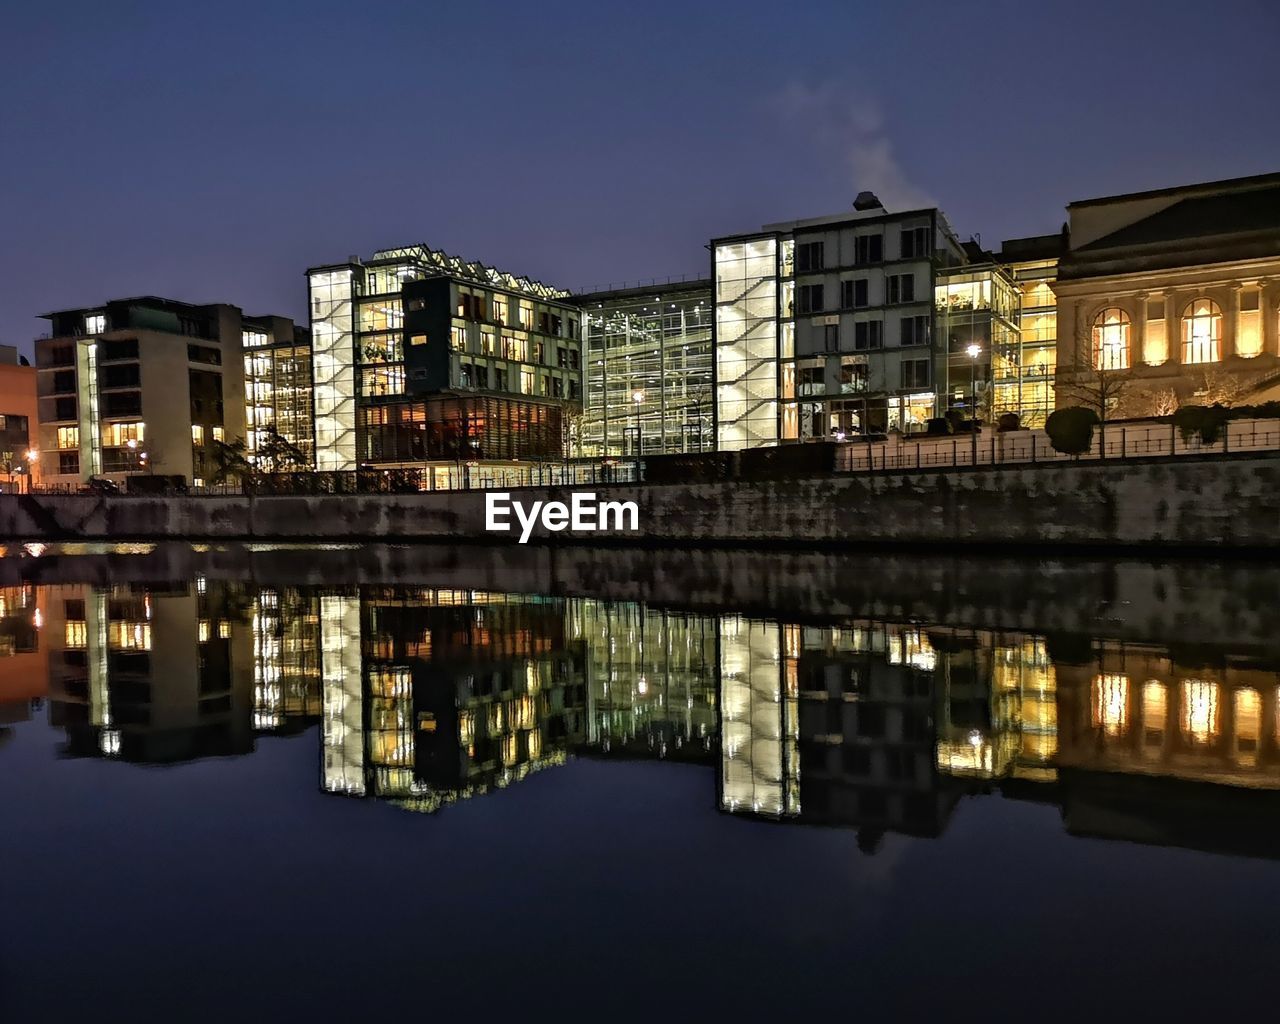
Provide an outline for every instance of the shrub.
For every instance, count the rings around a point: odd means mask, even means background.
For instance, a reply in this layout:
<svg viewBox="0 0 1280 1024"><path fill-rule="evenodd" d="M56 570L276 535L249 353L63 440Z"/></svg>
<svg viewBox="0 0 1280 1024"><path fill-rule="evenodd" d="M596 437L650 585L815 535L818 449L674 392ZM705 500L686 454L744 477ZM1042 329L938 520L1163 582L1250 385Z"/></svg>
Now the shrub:
<svg viewBox="0 0 1280 1024"><path fill-rule="evenodd" d="M1045 428L1054 449L1065 454L1078 455L1089 451L1092 443L1093 431L1100 421L1096 411L1081 407L1071 407L1057 410L1051 414L1046 421Z"/></svg>
<svg viewBox="0 0 1280 1024"><path fill-rule="evenodd" d="M936 417L927 419L926 430L926 435L931 436L951 435L954 431L952 421L945 417Z"/></svg>
<svg viewBox="0 0 1280 1024"><path fill-rule="evenodd" d="M1173 415L1173 421L1185 443L1198 437L1202 444L1211 444L1217 441L1224 425L1231 416L1230 410L1218 404L1210 407L1190 405L1186 405L1179 408Z"/></svg>
<svg viewBox="0 0 1280 1024"><path fill-rule="evenodd" d="M997 425L998 432L1007 432L1021 430L1021 425L1019 413L1012 412L1008 412L1003 414L998 418Z"/></svg>

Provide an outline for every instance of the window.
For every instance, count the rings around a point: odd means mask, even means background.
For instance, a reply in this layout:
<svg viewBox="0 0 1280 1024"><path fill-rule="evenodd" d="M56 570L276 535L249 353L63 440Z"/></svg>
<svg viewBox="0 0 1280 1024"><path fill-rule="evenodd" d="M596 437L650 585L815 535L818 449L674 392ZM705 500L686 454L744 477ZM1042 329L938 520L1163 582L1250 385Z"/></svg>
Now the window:
<svg viewBox="0 0 1280 1024"><path fill-rule="evenodd" d="M1209 298L1197 298L1185 308L1182 319L1183 353L1182 363L1190 364L1216 362L1221 359L1221 345L1222 317L1220 307Z"/></svg>
<svg viewBox="0 0 1280 1024"><path fill-rule="evenodd" d="M78 449L79 445L79 429L76 425L71 427L61 427L57 428L57 448L61 450Z"/></svg>
<svg viewBox="0 0 1280 1024"><path fill-rule="evenodd" d="M798 367L797 374L798 392L802 396L823 394L825 390L825 367L821 364Z"/></svg>
<svg viewBox="0 0 1280 1024"><path fill-rule="evenodd" d="M99 361L103 362L138 358L138 339L120 339L122 340L105 341L101 344Z"/></svg>
<svg viewBox="0 0 1280 1024"><path fill-rule="evenodd" d="M451 328L450 339L450 343L452 351L465 351L467 346L466 341L466 329L464 325L454 324Z"/></svg>
<svg viewBox="0 0 1280 1024"><path fill-rule="evenodd" d="M76 389L76 372L73 370L60 370L53 373L53 393L74 393Z"/></svg>
<svg viewBox="0 0 1280 1024"><path fill-rule="evenodd" d="M1104 370L1125 369L1129 364L1130 319L1125 311L1117 307L1110 307L1099 312L1094 318L1092 331L1093 341L1093 365L1095 369Z"/></svg>
<svg viewBox="0 0 1280 1024"><path fill-rule="evenodd" d="M127 387L135 388L140 386L140 368L137 362L117 365L105 365L101 371L101 382L104 389Z"/></svg>
<svg viewBox="0 0 1280 1024"><path fill-rule="evenodd" d="M878 320L855 323L854 346L855 350L881 349L882 345L883 322Z"/></svg>
<svg viewBox="0 0 1280 1024"><path fill-rule="evenodd" d="M820 270L824 268L824 245L822 241L799 244L796 248L797 262L797 271L801 273Z"/></svg>
<svg viewBox="0 0 1280 1024"><path fill-rule="evenodd" d="M213 347L188 344L188 361L221 365L221 351Z"/></svg>
<svg viewBox="0 0 1280 1024"><path fill-rule="evenodd" d="M205 442L205 430L203 425L199 424L192 424L191 428L192 444L198 446L203 446Z"/></svg>
<svg viewBox="0 0 1280 1024"><path fill-rule="evenodd" d="M1239 294L1239 310L1234 348L1235 354L1249 359L1262 353L1263 345L1261 327L1260 291L1256 288L1245 288Z"/></svg>
<svg viewBox="0 0 1280 1024"><path fill-rule="evenodd" d="M825 351L833 352L838 350L839 338L839 332L838 325L832 324L828 324L823 326L823 338Z"/></svg>
<svg viewBox="0 0 1280 1024"><path fill-rule="evenodd" d="M858 236L855 240L855 257L854 262L859 265L883 262L883 236L879 234Z"/></svg>
<svg viewBox="0 0 1280 1024"><path fill-rule="evenodd" d="M218 425L212 426L212 437L215 442L225 442L225 432L224 427Z"/></svg>
<svg viewBox="0 0 1280 1024"><path fill-rule="evenodd" d="M105 424L102 429L101 444L105 447L119 447L127 445L131 441L138 443L145 441L145 424L141 422L132 422L130 423L113 423Z"/></svg>
<svg viewBox="0 0 1280 1024"><path fill-rule="evenodd" d="M506 323L507 311L507 300L504 296L495 295L492 300L492 315L495 322L502 324Z"/></svg>
<svg viewBox="0 0 1280 1024"><path fill-rule="evenodd" d="M929 316L912 316L902 318L901 323L900 344L904 346L928 344L929 340Z"/></svg>
<svg viewBox="0 0 1280 1024"><path fill-rule="evenodd" d="M868 367L865 361L851 362L845 361L841 367L841 382L840 387L841 393L847 394L865 392L868 386Z"/></svg>
<svg viewBox="0 0 1280 1024"><path fill-rule="evenodd" d="M60 453L58 459L58 473L62 475L79 473L79 455L78 451Z"/></svg>
<svg viewBox="0 0 1280 1024"><path fill-rule="evenodd" d="M841 308L860 308L865 307L869 304L867 279L841 281Z"/></svg>
<svg viewBox="0 0 1280 1024"><path fill-rule="evenodd" d="M887 290L887 303L913 302L915 297L914 286L914 275L907 274L905 275L891 275L886 278Z"/></svg>
<svg viewBox="0 0 1280 1024"><path fill-rule="evenodd" d="M426 334L415 334L410 336L410 345L412 346L427 345L427 338Z"/></svg>
<svg viewBox="0 0 1280 1024"><path fill-rule="evenodd" d="M109 392L103 395L102 410L102 415L109 417L124 416L135 416L141 414L141 397L139 391L124 391L122 392Z"/></svg>
<svg viewBox="0 0 1280 1024"><path fill-rule="evenodd" d="M900 258L905 259L921 258L930 255L932 251L930 236L930 230L927 226L902 230L900 238Z"/></svg>
<svg viewBox="0 0 1280 1024"><path fill-rule="evenodd" d="M531 369L525 368L521 368L521 384L520 391L525 394L533 394L534 390L534 373Z"/></svg>
<svg viewBox="0 0 1280 1024"><path fill-rule="evenodd" d="M1143 361L1149 365L1160 365L1167 361L1169 357L1167 332L1165 314L1165 300L1158 298L1152 298L1147 301L1146 312L1146 321L1143 342Z"/></svg>
<svg viewBox="0 0 1280 1024"><path fill-rule="evenodd" d="M104 314L90 314L85 316L85 333L89 335L102 334L106 329L106 319Z"/></svg>
<svg viewBox="0 0 1280 1024"><path fill-rule="evenodd" d="M55 420L73 420L77 418L77 400L73 397L67 398L57 398L55 401Z"/></svg>
<svg viewBox="0 0 1280 1024"><path fill-rule="evenodd" d="M242 346L248 348L261 347L267 345L268 341L267 334L262 331L246 329L242 331Z"/></svg>
<svg viewBox="0 0 1280 1024"><path fill-rule="evenodd" d="M823 291L823 285L819 284L801 286L798 290L798 313L809 313L819 312L825 309Z"/></svg>
<svg viewBox="0 0 1280 1024"><path fill-rule="evenodd" d="M905 360L901 365L901 387L906 390L917 390L928 387L930 382L930 363L928 359Z"/></svg>

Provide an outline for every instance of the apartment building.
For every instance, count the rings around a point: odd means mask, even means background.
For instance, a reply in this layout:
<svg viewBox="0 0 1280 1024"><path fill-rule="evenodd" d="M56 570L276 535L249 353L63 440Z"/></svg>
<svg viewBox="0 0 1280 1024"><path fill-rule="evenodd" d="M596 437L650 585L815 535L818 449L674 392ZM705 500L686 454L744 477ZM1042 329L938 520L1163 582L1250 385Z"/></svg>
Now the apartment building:
<svg viewBox="0 0 1280 1024"><path fill-rule="evenodd" d="M311 468L314 461L314 420L311 378L310 332L283 316L245 318L242 331L242 346L244 350L245 436L248 457L266 471L291 471ZM292 458L284 458L273 446L275 436L281 438L293 449Z"/></svg>
<svg viewBox="0 0 1280 1024"><path fill-rule="evenodd" d="M1067 237L1065 230L1061 233L1005 240L997 257L998 262L1010 273L1020 294L1019 329L1021 353L1016 399L1023 425L1031 427L1043 427L1045 420L1055 407L1055 384L1057 357L1057 301L1053 289L1059 260L1066 249Z"/></svg>
<svg viewBox="0 0 1280 1024"><path fill-rule="evenodd" d="M586 352L586 392L583 416L575 453L586 456L625 456L706 451L715 447L712 339L712 281L704 279L647 287L635 287L577 295L572 301L582 309Z"/></svg>
<svg viewBox="0 0 1280 1024"><path fill-rule="evenodd" d="M929 418L939 414L950 372L946 337L935 330L935 294L947 271L969 263L969 256L937 208L889 213L871 193L861 193L848 213L765 226L761 231L716 239L711 243L715 296L715 392L718 448L731 450L790 441L922 429Z"/></svg>
<svg viewBox="0 0 1280 1024"><path fill-rule="evenodd" d="M96 475L118 479L141 473L175 475L197 485L207 482L216 470L212 442L244 439L247 433L244 352L245 334L283 332L292 336L292 325L282 317L246 317L238 307L227 304L200 305L148 296L111 301L103 305L44 314L51 326L50 336L36 340L41 471L48 482L76 485Z"/></svg>
<svg viewBox="0 0 1280 1024"><path fill-rule="evenodd" d="M371 258L309 269L317 470L349 471L364 467L407 470L420 475L420 486L457 486L457 470L466 463L478 466L489 479L518 483L528 476L531 462L564 458L583 402L582 315L565 291L421 246L378 251Z"/></svg>

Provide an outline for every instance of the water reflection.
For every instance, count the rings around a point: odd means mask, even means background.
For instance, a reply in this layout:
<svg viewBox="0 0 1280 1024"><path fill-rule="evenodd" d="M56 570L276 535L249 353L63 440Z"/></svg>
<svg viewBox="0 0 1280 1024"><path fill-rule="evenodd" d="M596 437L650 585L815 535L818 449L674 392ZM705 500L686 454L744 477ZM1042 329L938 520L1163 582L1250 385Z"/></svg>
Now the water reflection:
<svg viewBox="0 0 1280 1024"><path fill-rule="evenodd" d="M154 764L250 753L260 737L318 731L321 788L334 795L381 800L423 813L514 784L575 757L667 759L703 765L718 808L733 815L855 828L863 852L874 853L887 832L925 837L942 835L961 800L989 796L1056 804L1070 833L1272 855L1280 851L1271 823L1280 785L1280 667L1258 651L1211 645L1141 644L1075 634L963 629L876 617L817 622L653 608L634 603L406 586L263 587L201 579L179 584L17 586L0 590L0 726L23 721L40 709L47 679L49 722L63 732L65 755Z"/></svg>

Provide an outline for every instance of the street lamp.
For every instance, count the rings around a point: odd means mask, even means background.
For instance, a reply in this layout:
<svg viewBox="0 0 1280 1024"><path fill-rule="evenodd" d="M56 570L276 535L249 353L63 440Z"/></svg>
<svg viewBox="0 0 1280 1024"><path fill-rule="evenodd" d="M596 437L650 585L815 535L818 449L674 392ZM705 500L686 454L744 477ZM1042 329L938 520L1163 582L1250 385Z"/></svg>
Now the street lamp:
<svg viewBox="0 0 1280 1024"><path fill-rule="evenodd" d="M971 361L971 413L972 463L977 464L977 432L978 426L976 396L976 362L982 351L980 345L971 342L966 348L966 352Z"/></svg>
<svg viewBox="0 0 1280 1024"><path fill-rule="evenodd" d="M641 439L641 419L640 414L641 406L645 399L645 391L641 389L635 389L632 394L635 411L635 482L639 483L640 475Z"/></svg>
<svg viewBox="0 0 1280 1024"><path fill-rule="evenodd" d="M25 454L28 465L27 470L27 477L26 486L29 494L32 488L34 468L37 463L39 458L39 454L37 450L33 448L29 448Z"/></svg>

